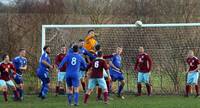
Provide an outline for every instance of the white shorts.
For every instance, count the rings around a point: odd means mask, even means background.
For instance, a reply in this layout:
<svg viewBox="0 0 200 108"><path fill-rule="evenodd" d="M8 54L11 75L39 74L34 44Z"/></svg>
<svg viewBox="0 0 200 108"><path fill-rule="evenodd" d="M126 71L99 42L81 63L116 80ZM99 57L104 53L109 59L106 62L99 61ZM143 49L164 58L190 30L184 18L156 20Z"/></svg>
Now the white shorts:
<svg viewBox="0 0 200 108"><path fill-rule="evenodd" d="M65 81L66 76L65 78L66 75L66 72L58 72L58 73L57 77L59 82Z"/></svg>
<svg viewBox="0 0 200 108"><path fill-rule="evenodd" d="M149 84L150 82L150 73L148 73L138 72L138 81L136 82L141 83L145 83Z"/></svg>
<svg viewBox="0 0 200 108"><path fill-rule="evenodd" d="M6 87L6 82L5 81L0 79L0 88L5 87Z"/></svg>
<svg viewBox="0 0 200 108"><path fill-rule="evenodd" d="M187 77L187 84L194 85L194 84L198 84L199 72L190 71L192 72L188 72Z"/></svg>
<svg viewBox="0 0 200 108"><path fill-rule="evenodd" d="M6 81L6 85L10 87L14 87L15 85L12 80L8 80L10 81Z"/></svg>
<svg viewBox="0 0 200 108"><path fill-rule="evenodd" d="M88 85L88 89L94 89L96 87L97 83L99 87L104 90L108 88L107 87L106 82L104 78L92 78L90 79L89 80Z"/></svg>
<svg viewBox="0 0 200 108"><path fill-rule="evenodd" d="M104 78L107 78L108 76L107 71L106 73L105 69L103 69L103 74Z"/></svg>

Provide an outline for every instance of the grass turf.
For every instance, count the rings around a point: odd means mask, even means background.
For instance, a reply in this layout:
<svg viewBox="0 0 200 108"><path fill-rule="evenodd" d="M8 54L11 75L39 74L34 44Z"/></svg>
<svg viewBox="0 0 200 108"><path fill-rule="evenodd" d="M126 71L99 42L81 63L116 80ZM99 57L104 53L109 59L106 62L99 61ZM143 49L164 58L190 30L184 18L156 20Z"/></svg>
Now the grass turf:
<svg viewBox="0 0 200 108"><path fill-rule="evenodd" d="M97 102L95 99L95 96L91 96L89 99L89 103L86 105L84 105L82 100L83 96L80 96L80 105L77 107L82 108L127 108L200 108L200 98L196 98L193 96L186 98L182 96L152 96L150 97L146 96L136 97L132 95L128 95L125 100L122 100L114 96L113 95L114 100L110 101L108 105L106 105L101 101ZM67 101L65 96L57 96L59 97L52 96L48 96L48 98L44 100L42 100L38 98L34 95L35 96L26 96L24 101L20 102L13 102L11 98L9 98L9 102L7 103L4 102L2 97L0 100L0 108L64 108L75 107L73 106L69 106L67 105Z"/></svg>

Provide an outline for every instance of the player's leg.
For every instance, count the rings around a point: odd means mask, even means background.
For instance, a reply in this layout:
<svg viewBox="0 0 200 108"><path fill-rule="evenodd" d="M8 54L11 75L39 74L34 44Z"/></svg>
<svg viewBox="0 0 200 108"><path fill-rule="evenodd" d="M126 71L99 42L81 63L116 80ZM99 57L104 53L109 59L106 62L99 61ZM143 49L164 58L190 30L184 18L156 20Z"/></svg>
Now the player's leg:
<svg viewBox="0 0 200 108"><path fill-rule="evenodd" d="M80 81L78 75L77 76L73 76L72 81L72 85L74 88L74 95L73 93L74 101L74 105L77 106L78 106L79 98L79 89Z"/></svg>
<svg viewBox="0 0 200 108"><path fill-rule="evenodd" d="M105 79L103 78L98 78L98 80L97 80L100 88L103 90L104 99L104 103L107 104L108 102L108 91Z"/></svg>
<svg viewBox="0 0 200 108"><path fill-rule="evenodd" d="M42 74L38 76L41 81L42 81L42 85L41 89L40 94L41 99L45 99L49 90L50 79L49 78L47 73L43 73L45 74Z"/></svg>
<svg viewBox="0 0 200 108"><path fill-rule="evenodd" d="M193 81L193 79L192 75L193 77L192 73L188 72L190 73L187 73L187 78L185 90L186 91L185 96L186 97L188 97L191 91L191 85Z"/></svg>
<svg viewBox="0 0 200 108"><path fill-rule="evenodd" d="M12 80L8 80L10 81L6 81L6 85L11 88L12 88L14 96L14 100L17 101L15 100L19 100L19 93L17 91L16 87L13 82Z"/></svg>
<svg viewBox="0 0 200 108"><path fill-rule="evenodd" d="M143 74L144 73L138 72L137 81L137 92L138 92L136 96L141 96L142 88Z"/></svg>
<svg viewBox="0 0 200 108"><path fill-rule="evenodd" d="M122 97L122 92L125 85L125 82L124 77L122 73L116 73L117 75L117 79L120 83L118 87L118 91L117 94L120 98L124 99L123 95Z"/></svg>
<svg viewBox="0 0 200 108"><path fill-rule="evenodd" d="M80 71L81 75L81 79L80 80L82 87L83 91L86 92L86 88L85 75L85 71Z"/></svg>
<svg viewBox="0 0 200 108"><path fill-rule="evenodd" d="M195 85L196 97L199 97L199 88L198 84L199 74L198 72L194 72L193 79L193 84Z"/></svg>
<svg viewBox="0 0 200 108"><path fill-rule="evenodd" d="M86 104L90 95L95 87L96 85L96 79L89 79L88 85L88 89L84 96L84 104Z"/></svg>
<svg viewBox="0 0 200 108"><path fill-rule="evenodd" d="M7 102L8 101L7 94L8 96L6 83L4 80L0 80L0 90L4 91L3 92L4 101Z"/></svg>
<svg viewBox="0 0 200 108"><path fill-rule="evenodd" d="M72 79L68 76L66 76L66 83L67 87L66 90L67 88L67 93L68 103L69 105L73 105L72 104L73 90L72 83Z"/></svg>
<svg viewBox="0 0 200 108"><path fill-rule="evenodd" d="M64 72L58 72L57 80L58 78L57 82L56 91L56 97L59 93L61 85L65 78L65 74L67 73Z"/></svg>
<svg viewBox="0 0 200 108"><path fill-rule="evenodd" d="M16 84L17 90L19 94L20 99L23 100L23 98L24 90L23 92L24 85L22 76L18 75L17 74L15 78L14 79L14 80L17 85Z"/></svg>
<svg viewBox="0 0 200 108"><path fill-rule="evenodd" d="M144 76L144 80L146 87L148 96L151 96L152 91L152 87L150 81L150 73L144 73L143 76Z"/></svg>
<svg viewBox="0 0 200 108"><path fill-rule="evenodd" d="M100 87L98 87L97 96L97 100L101 100L102 88ZM104 69L103 71L103 76L106 80L108 77L108 75ZM107 79L106 81L106 85L109 86L110 86L110 83Z"/></svg>

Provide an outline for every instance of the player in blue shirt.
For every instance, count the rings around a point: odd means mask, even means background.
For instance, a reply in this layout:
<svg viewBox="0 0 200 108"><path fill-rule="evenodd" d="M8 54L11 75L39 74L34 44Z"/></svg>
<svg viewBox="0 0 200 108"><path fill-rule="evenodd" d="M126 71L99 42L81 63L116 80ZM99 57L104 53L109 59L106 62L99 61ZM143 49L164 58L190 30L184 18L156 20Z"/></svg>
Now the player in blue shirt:
<svg viewBox="0 0 200 108"><path fill-rule="evenodd" d="M116 52L116 53L111 59L110 64L109 62L110 66L110 74L112 81L116 81L116 80L120 82L120 84L118 88L118 93L117 91L118 97L119 97L123 99L124 99L124 96L121 95L121 93L125 84L123 73L121 70L121 63L122 65L121 59L121 55L123 48L121 47L117 47Z"/></svg>
<svg viewBox="0 0 200 108"><path fill-rule="evenodd" d="M16 81L17 86L17 90L19 93L20 98L22 101L23 97L23 87L24 87L22 74L27 70L27 59L25 58L26 54L26 50L24 49L20 49L19 52L19 56L18 56L13 59L13 63L16 69L16 76L14 78L15 83Z"/></svg>
<svg viewBox="0 0 200 108"><path fill-rule="evenodd" d="M90 62L91 59L95 59L96 57L86 49L83 47L85 42L83 41L85 40L80 39L79 42L78 47L79 45L79 54L83 57L84 57L87 62ZM86 89L86 83L85 79L86 81L85 74L85 70L82 70L81 68L79 75L80 80L82 87L85 93ZM71 47L68 52L68 54L73 53L73 49Z"/></svg>
<svg viewBox="0 0 200 108"><path fill-rule="evenodd" d="M48 92L50 80L49 77L49 70L54 68L53 67L51 64L50 58L49 55L51 51L49 46L46 46L43 48L44 52L40 58L39 62L39 66L37 70L37 74L38 78L42 81L42 85L41 90L38 97L42 98L40 99L45 99Z"/></svg>
<svg viewBox="0 0 200 108"><path fill-rule="evenodd" d="M87 65L84 59L79 53L79 49L78 45L74 45L73 48L73 53L67 55L62 61L59 66L60 69L65 63L67 64L66 75L66 81L68 88L68 101L71 106L72 104L71 105L72 101L72 94L74 98L74 105L76 106L78 105L78 101L79 95L78 89L80 82L79 76L80 68L82 68L84 70L87 66ZM73 91L74 88L74 93Z"/></svg>

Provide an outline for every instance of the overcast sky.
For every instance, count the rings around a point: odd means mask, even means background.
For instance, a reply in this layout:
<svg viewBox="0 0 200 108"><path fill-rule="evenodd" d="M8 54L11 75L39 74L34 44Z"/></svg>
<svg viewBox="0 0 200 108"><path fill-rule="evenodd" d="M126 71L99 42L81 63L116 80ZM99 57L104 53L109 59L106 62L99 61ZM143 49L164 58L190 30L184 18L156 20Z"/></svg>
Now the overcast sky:
<svg viewBox="0 0 200 108"><path fill-rule="evenodd" d="M8 4L14 0L0 0L0 2L1 2L7 5Z"/></svg>

